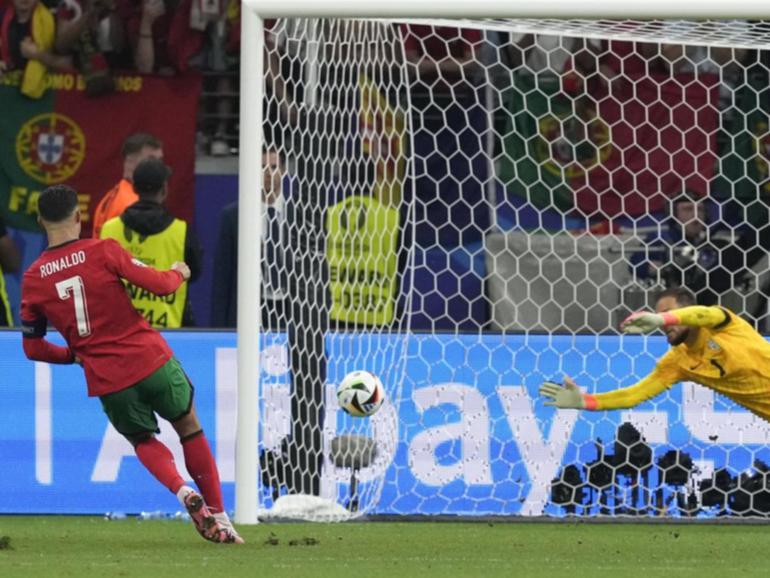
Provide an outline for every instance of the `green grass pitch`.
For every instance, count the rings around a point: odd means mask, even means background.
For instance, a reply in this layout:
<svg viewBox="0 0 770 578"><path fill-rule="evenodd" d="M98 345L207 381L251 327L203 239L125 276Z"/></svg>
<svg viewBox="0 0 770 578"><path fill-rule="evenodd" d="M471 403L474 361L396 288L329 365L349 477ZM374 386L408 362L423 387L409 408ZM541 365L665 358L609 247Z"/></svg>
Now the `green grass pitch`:
<svg viewBox="0 0 770 578"><path fill-rule="evenodd" d="M372 522L337 524L266 524L240 527L246 546L224 546L207 543L198 537L191 524L175 520L136 520L108 521L94 517L0 517L0 574L3 578L63 576L178 577L212 576L231 577L393 577L397 578L526 576L548 576L593 577L768 576L769 525L661 525L561 523L409 522Z"/></svg>

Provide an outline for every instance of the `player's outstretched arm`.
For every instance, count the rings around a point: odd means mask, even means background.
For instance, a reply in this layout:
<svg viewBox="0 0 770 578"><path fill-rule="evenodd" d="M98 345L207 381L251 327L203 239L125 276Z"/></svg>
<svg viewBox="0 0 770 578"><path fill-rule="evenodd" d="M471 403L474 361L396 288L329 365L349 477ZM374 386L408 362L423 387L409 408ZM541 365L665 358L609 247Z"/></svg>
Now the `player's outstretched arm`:
<svg viewBox="0 0 770 578"><path fill-rule="evenodd" d="M664 313L638 312L631 314L622 322L620 327L623 332L631 334L649 333L667 326L676 325L681 325L697 327L709 327L716 328L727 325L730 321L730 313L721 307L689 306L668 311Z"/></svg>
<svg viewBox="0 0 770 578"><path fill-rule="evenodd" d="M562 409L606 410L613 409L625 409L633 407L655 396L669 388L677 379L666 379L657 368L652 373L634 385L607 393L597 394L584 394L573 380L566 375L562 384L547 382L542 384L539 391L542 396L548 399L544 404Z"/></svg>
<svg viewBox="0 0 770 578"><path fill-rule="evenodd" d="M104 248L107 267L118 276L139 287L161 296L170 294L177 290L181 284L189 278L190 271L186 264L179 262L175 263L169 271L161 271L145 265L134 258L113 239L104 240Z"/></svg>

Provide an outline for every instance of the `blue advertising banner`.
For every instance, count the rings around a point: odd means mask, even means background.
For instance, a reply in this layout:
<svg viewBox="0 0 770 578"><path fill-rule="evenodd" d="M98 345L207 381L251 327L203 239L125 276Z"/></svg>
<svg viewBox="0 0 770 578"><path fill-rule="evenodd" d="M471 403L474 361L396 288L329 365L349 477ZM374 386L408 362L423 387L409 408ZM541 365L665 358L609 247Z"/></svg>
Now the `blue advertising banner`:
<svg viewBox="0 0 770 578"><path fill-rule="evenodd" d="M682 384L634 409L611 412L556 411L539 400L536 389L544 379L559 379L565 372L590 391L605 391L629 385L648 372L667 346L663 338L573 336L455 335L370 335L340 334L327 336L328 370L325 440L346 432L363 433L378 441L378 458L359 474L363 510L377 514L562 515L567 511L594 514L603 508L655 503L659 509L677 515L683 497L697 502L699 515L715 515L718 510L702 500L699 484L724 467L734 476L769 461L770 425L699 385ZM0 513L81 513L178 511L177 501L143 469L129 444L110 427L97 399L88 399L81 368L33 363L24 358L18 332L0 332L0 456L5 472L0 478ZM234 333L170 332L165 335L194 384L198 414L216 455L228 508L233 506L236 389L236 342ZM290 380L286 336L264 335L262 349L261 445L276 449L290 430ZM367 369L381 376L390 399L374 417L362 420L348 417L336 408L334 385L351 369ZM657 488L657 495L630 495L624 482L637 476L609 458L620 453L616 441L622 423L641 433L650 452L641 468L645 487ZM618 465L611 492L583 488L571 495L579 507L570 510L552 500L552 482L574 465L578 487L602 463ZM351 472L327 462L324 468L323 495L345 502ZM171 426L162 423L161 439L173 449L180 470L185 462ZM665 476L673 449L687 474L681 479ZM633 461L639 447L633 445L623 461ZM269 491L264 491L264 503L270 505Z"/></svg>

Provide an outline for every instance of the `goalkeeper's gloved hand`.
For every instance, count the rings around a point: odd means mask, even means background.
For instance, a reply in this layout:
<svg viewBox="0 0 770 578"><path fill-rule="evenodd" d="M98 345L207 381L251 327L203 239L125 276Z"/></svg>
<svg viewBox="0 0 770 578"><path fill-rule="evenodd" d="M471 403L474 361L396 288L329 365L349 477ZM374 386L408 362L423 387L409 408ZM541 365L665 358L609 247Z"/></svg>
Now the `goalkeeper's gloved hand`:
<svg viewBox="0 0 770 578"><path fill-rule="evenodd" d="M666 326L670 325L674 325L678 323L676 316L670 313L665 313L637 312L630 315L621 323L620 328L624 333L637 334L649 333Z"/></svg>
<svg viewBox="0 0 770 578"><path fill-rule="evenodd" d="M586 409L585 397L578 387L570 378L565 376L563 385L551 382L544 382L540 387L539 394L551 400L544 403L547 406L554 406L561 409Z"/></svg>

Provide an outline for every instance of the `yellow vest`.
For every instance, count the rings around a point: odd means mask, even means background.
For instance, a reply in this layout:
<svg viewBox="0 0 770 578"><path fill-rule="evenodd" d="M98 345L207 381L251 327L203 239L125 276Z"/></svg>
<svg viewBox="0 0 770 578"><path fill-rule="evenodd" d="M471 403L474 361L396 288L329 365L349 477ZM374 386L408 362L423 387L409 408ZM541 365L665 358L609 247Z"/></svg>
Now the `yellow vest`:
<svg viewBox="0 0 770 578"><path fill-rule="evenodd" d="M147 265L160 270L168 270L175 261L183 261L187 224L184 220L175 219L167 229L154 235L143 236L126 226L119 216L105 222L100 234L101 239L110 238L115 240L137 259ZM128 292L134 306L154 328L181 328L188 288L188 282L183 283L175 293L162 297L126 282Z"/></svg>
<svg viewBox="0 0 770 578"><path fill-rule="evenodd" d="M4 275L1 267L0 270L0 303L1 301L5 310L5 319L0 318L0 325L6 324L9 328L13 326L13 319L12 317L10 303L6 292Z"/></svg>
<svg viewBox="0 0 770 578"><path fill-rule="evenodd" d="M330 318L349 323L378 326L390 324L394 318L397 274L397 246L399 230L399 212L370 197L352 196L330 208L327 213L326 223L327 235L327 258L330 274L330 290L332 298Z"/></svg>

